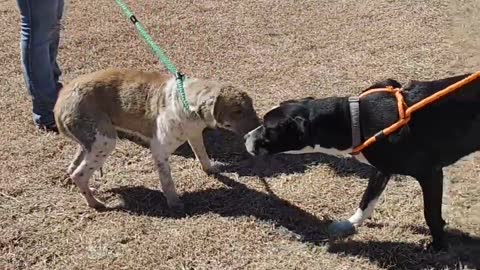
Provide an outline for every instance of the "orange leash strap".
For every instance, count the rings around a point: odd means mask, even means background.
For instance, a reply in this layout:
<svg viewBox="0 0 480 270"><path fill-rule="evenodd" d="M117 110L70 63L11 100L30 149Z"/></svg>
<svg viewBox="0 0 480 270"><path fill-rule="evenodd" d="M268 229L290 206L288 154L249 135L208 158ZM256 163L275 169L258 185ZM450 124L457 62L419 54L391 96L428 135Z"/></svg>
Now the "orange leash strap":
<svg viewBox="0 0 480 270"><path fill-rule="evenodd" d="M386 137L407 124L410 120L413 113L435 102L449 94L474 81L480 78L480 71L473 74L462 80L457 82L434 94L425 98L409 107L407 106L401 93L402 89L395 89L392 87L373 89L367 91L361 94L360 98L375 92L387 92L395 95L396 96L399 115L399 120L390 126L378 132L363 143L353 149L351 155L357 155L367 147L381 139Z"/></svg>

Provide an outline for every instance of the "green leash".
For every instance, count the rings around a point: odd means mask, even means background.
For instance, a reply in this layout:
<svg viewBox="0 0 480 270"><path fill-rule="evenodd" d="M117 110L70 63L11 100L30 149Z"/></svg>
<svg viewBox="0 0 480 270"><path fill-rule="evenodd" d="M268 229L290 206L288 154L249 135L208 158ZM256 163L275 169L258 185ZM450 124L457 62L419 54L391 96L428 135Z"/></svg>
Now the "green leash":
<svg viewBox="0 0 480 270"><path fill-rule="evenodd" d="M184 89L184 82L185 78L184 74L180 73L162 50L161 48L157 46L153 40L132 12L126 5L122 0L115 0L116 2L130 20L136 27L140 35L149 46L154 53L160 60L164 65L168 71L176 77L176 82L178 91L184 108L187 112L190 111L190 108L186 98L186 95Z"/></svg>

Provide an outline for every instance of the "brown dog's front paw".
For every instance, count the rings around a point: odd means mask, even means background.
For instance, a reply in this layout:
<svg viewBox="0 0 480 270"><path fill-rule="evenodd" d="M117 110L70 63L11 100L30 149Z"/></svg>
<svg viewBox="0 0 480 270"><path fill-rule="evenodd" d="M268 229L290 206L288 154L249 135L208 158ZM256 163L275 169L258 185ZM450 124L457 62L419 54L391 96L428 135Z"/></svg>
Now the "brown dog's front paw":
<svg viewBox="0 0 480 270"><path fill-rule="evenodd" d="M64 174L62 177L63 181L61 183L62 186L70 186L75 185L69 174Z"/></svg>
<svg viewBox="0 0 480 270"><path fill-rule="evenodd" d="M220 172L219 168L216 166L211 166L207 168L203 168L204 172L208 174L208 175L215 174Z"/></svg>

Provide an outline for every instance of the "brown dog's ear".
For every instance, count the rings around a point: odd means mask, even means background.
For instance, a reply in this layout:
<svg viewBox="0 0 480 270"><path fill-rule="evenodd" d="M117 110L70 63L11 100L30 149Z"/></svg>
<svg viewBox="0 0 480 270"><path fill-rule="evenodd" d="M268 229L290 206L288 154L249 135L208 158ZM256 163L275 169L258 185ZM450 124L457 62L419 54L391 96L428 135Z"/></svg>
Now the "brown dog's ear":
<svg viewBox="0 0 480 270"><path fill-rule="evenodd" d="M212 128L216 127L217 124L215 114L215 108L217 103L218 95L217 97L213 96L209 96L201 102L199 106L195 108L192 108L193 110L207 125L208 126Z"/></svg>
<svg viewBox="0 0 480 270"><path fill-rule="evenodd" d="M221 86L221 87L214 103L212 114L215 120L216 121L222 123L223 121L222 112L226 112L228 108L224 108L229 104L233 104L235 99L239 99L240 98L236 96L239 94L233 86L228 84L225 84Z"/></svg>

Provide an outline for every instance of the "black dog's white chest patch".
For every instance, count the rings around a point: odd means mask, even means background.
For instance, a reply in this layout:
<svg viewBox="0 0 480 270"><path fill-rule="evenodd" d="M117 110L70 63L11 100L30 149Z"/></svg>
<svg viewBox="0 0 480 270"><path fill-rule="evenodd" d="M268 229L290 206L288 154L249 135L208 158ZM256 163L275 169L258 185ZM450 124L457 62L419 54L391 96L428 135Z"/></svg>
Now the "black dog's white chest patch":
<svg viewBox="0 0 480 270"><path fill-rule="evenodd" d="M324 154L341 158L345 158L352 157L356 159L358 161L365 164L372 166L365 157L362 153L355 155L354 156L350 155L352 148L349 148L344 150L340 150L333 148L324 148L317 144L313 147L311 146L307 146L301 149L297 150L293 150L282 152L285 154L303 154L316 153L320 153Z"/></svg>

